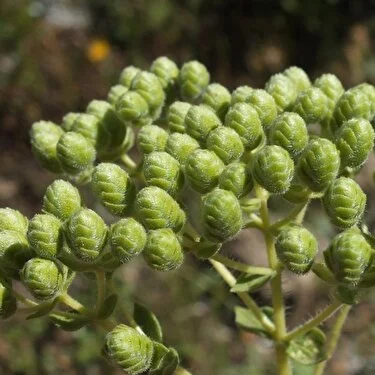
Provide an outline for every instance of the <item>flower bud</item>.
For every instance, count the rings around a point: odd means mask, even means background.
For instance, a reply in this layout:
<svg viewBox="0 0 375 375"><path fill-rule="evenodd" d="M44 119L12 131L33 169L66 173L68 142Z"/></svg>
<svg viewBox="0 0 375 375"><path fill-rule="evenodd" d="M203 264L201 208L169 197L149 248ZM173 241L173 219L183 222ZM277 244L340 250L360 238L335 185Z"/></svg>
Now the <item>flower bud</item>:
<svg viewBox="0 0 375 375"><path fill-rule="evenodd" d="M16 311L17 307L17 301L15 297L13 295L11 290L11 286L4 280L0 278L0 318L2 319L6 319L13 315Z"/></svg>
<svg viewBox="0 0 375 375"><path fill-rule="evenodd" d="M297 98L293 106L293 111L299 114L304 120L308 124L315 123L319 123L327 117L328 113L328 107L329 103L328 99L322 90L318 88L314 87L310 87L310 88L300 93Z"/></svg>
<svg viewBox="0 0 375 375"><path fill-rule="evenodd" d="M359 185L352 179L344 177L340 177L331 184L327 190L323 198L323 205L326 212L333 224L341 228L348 228L356 225L363 215L366 203L366 196Z"/></svg>
<svg viewBox="0 0 375 375"><path fill-rule="evenodd" d="M112 86L107 96L107 99L109 103L113 106L115 106L120 97L121 97L129 91L129 88L125 86L118 84L119 85Z"/></svg>
<svg viewBox="0 0 375 375"><path fill-rule="evenodd" d="M185 164L190 154L194 151L199 148L199 143L195 139L191 137L187 134L175 133L171 133L168 138L165 150L167 152L177 160L178 160L181 165Z"/></svg>
<svg viewBox="0 0 375 375"><path fill-rule="evenodd" d="M235 162L226 166L219 178L219 188L230 191L238 198L239 198L247 194L252 190L254 184L250 173L249 173L245 164L241 162Z"/></svg>
<svg viewBox="0 0 375 375"><path fill-rule="evenodd" d="M126 218L120 220L111 226L110 244L112 253L123 263L127 263L142 252L145 246L147 238L146 232L143 226L133 218Z"/></svg>
<svg viewBox="0 0 375 375"><path fill-rule="evenodd" d="M76 117L73 123L70 131L78 133L82 135L96 147L98 137L99 129L99 121L94 115L82 113L77 116Z"/></svg>
<svg viewBox="0 0 375 375"><path fill-rule="evenodd" d="M121 96L117 101L115 107L117 113L122 120L126 122L133 122L142 118L146 118L149 112L149 108L148 104L144 98L137 92L133 91L129 91Z"/></svg>
<svg viewBox="0 0 375 375"><path fill-rule="evenodd" d="M304 70L296 66L291 66L282 73L286 76L292 81L296 88L298 92L300 92L306 90L311 86L311 82L308 76Z"/></svg>
<svg viewBox="0 0 375 375"><path fill-rule="evenodd" d="M81 209L72 216L67 223L66 232L71 249L74 255L79 259L88 263L95 261L101 253L105 244L107 236L107 227L101 217L93 211L89 209Z"/></svg>
<svg viewBox="0 0 375 375"><path fill-rule="evenodd" d="M353 118L344 123L338 130L335 136L336 139L335 144L340 153L341 163L341 170L347 167L355 169L363 165L366 161L374 145L374 136L375 136L373 128L369 121L361 118Z"/></svg>
<svg viewBox="0 0 375 375"><path fill-rule="evenodd" d="M277 256L287 269L296 274L305 274L310 270L318 251L318 244L314 235L305 228L297 225L291 225L281 230L276 240L275 245Z"/></svg>
<svg viewBox="0 0 375 375"><path fill-rule="evenodd" d="M180 71L179 79L180 89L180 95L184 101L193 102L198 98L207 87L209 83L210 79L210 75L205 66L197 61L189 61L183 65Z"/></svg>
<svg viewBox="0 0 375 375"><path fill-rule="evenodd" d="M165 152L157 152L155 151L145 156L143 171L147 186L148 185L157 186L168 192L170 195L175 196L181 189L183 185L184 179L180 166L180 163L172 156Z"/></svg>
<svg viewBox="0 0 375 375"><path fill-rule="evenodd" d="M365 94L371 105L371 110L370 119L371 121L374 117L375 113L375 87L372 85L367 83L363 83L354 87L355 90L358 90Z"/></svg>
<svg viewBox="0 0 375 375"><path fill-rule="evenodd" d="M32 150L35 156L43 167L52 172L56 173L60 173L61 169L59 161L57 157L56 150L56 146L60 138L64 132L59 126L51 122L43 121L33 123L30 134Z"/></svg>
<svg viewBox="0 0 375 375"><path fill-rule="evenodd" d="M306 202L308 200L311 193L310 189L306 186L301 183L298 179L293 179L291 184L288 190L284 195L283 193L283 198L292 203L298 204Z"/></svg>
<svg viewBox="0 0 375 375"><path fill-rule="evenodd" d="M81 134L73 132L67 132L61 136L57 144L57 156L64 171L69 174L74 175L78 174L91 167L95 159L96 155L94 146L83 136Z"/></svg>
<svg viewBox="0 0 375 375"><path fill-rule="evenodd" d="M169 107L167 115L167 119L168 127L171 132L185 133L185 118L188 112L191 107L191 104L179 101L176 101Z"/></svg>
<svg viewBox="0 0 375 375"><path fill-rule="evenodd" d="M45 258L52 258L56 256L58 252L61 245L62 238L60 229L62 225L59 219L52 215L46 214L37 214L30 220L29 229L27 234L29 242L35 253L38 257Z"/></svg>
<svg viewBox="0 0 375 375"><path fill-rule="evenodd" d="M144 71L140 71L135 77L131 85L131 89L138 93L147 103L149 108L149 112L152 118L156 118L159 117L162 108L164 104L165 98L165 94L161 82L155 74Z"/></svg>
<svg viewBox="0 0 375 375"><path fill-rule="evenodd" d="M67 113L62 119L62 122L61 127L66 131L71 131L74 123L76 120L81 114L82 113L77 113L69 112L71 113Z"/></svg>
<svg viewBox="0 0 375 375"><path fill-rule="evenodd" d="M25 235L27 233L28 225L28 219L18 211L10 208L0 208L0 231L9 230L15 231Z"/></svg>
<svg viewBox="0 0 375 375"><path fill-rule="evenodd" d="M219 119L224 120L226 114L229 108L231 100L231 95L229 91L223 86L217 83L211 83L207 88L203 94L201 100L202 104L206 105L213 109Z"/></svg>
<svg viewBox="0 0 375 375"><path fill-rule="evenodd" d="M135 329L122 324L120 324L107 334L105 340L105 345L103 349L103 353L110 362L118 366L129 375L138 375L146 372L151 366L154 351L153 342L147 336L140 333Z"/></svg>
<svg viewBox="0 0 375 375"><path fill-rule="evenodd" d="M271 144L277 145L282 147L288 151L290 155L294 160L300 155L307 145L309 140L308 130L302 117L295 113L289 112L284 112L276 117L269 131L269 140Z"/></svg>
<svg viewBox="0 0 375 375"><path fill-rule="evenodd" d="M255 154L252 167L253 169L253 176L257 183L273 194L281 194L287 191L293 178L294 170L294 163L287 151L279 146L273 145L271 146L266 146Z"/></svg>
<svg viewBox="0 0 375 375"><path fill-rule="evenodd" d="M296 98L298 93L295 85L292 80L283 74L279 73L270 77L265 87L267 92L272 95L276 103L278 111L279 112L286 110L291 107L294 102Z"/></svg>
<svg viewBox="0 0 375 375"><path fill-rule="evenodd" d="M257 112L262 125L264 129L268 129L273 121L277 115L277 109L275 101L273 97L266 91L262 89L254 89L246 102L252 106Z"/></svg>
<svg viewBox="0 0 375 375"><path fill-rule="evenodd" d="M327 139L321 138L314 138L309 143L300 157L297 170L300 179L304 183L313 191L318 192L325 190L331 183L335 179L339 169L340 161L339 153L334 144Z"/></svg>
<svg viewBox="0 0 375 375"><path fill-rule="evenodd" d="M185 171L187 179L193 189L202 194L206 193L213 189L218 183L219 177L224 169L224 165L220 158L213 152L208 150L197 149L197 150L191 153L186 162Z"/></svg>
<svg viewBox="0 0 375 375"><path fill-rule="evenodd" d="M59 219L63 221L67 220L68 218L81 208L81 198L78 189L68 182L60 179L54 181L46 190L45 194L43 198L43 212L51 214L55 216Z"/></svg>
<svg viewBox="0 0 375 375"><path fill-rule="evenodd" d="M139 150L144 154L148 154L154 151L164 151L168 138L168 134L165 130L160 127L156 125L147 125L142 127L139 132L137 138L137 145Z"/></svg>
<svg viewBox="0 0 375 375"><path fill-rule="evenodd" d="M335 276L337 281L343 284L355 286L360 282L365 272L371 264L373 256L373 250L369 244L356 227L345 231L337 235L333 240L328 249L324 251L325 262L327 266Z"/></svg>
<svg viewBox="0 0 375 375"><path fill-rule="evenodd" d="M217 154L226 165L240 158L244 152L244 147L240 137L235 130L228 127L221 126L211 131L207 139L207 148Z"/></svg>
<svg viewBox="0 0 375 375"><path fill-rule="evenodd" d="M172 228L175 232L180 231L184 224L186 219L185 214L176 201L165 191L155 186L149 186L151 187L146 187L139 191L136 198L135 205L136 214L142 224L148 229Z"/></svg>
<svg viewBox="0 0 375 375"><path fill-rule="evenodd" d="M204 106L197 106L193 105L195 106L191 106L185 117L185 125L186 133L197 140L200 144L205 145L207 137L212 130L221 125L221 122L214 112L208 108Z"/></svg>
<svg viewBox="0 0 375 375"><path fill-rule="evenodd" d="M237 103L247 103L250 97L252 92L254 89L248 86L240 86L233 91L231 98L231 106L233 106Z"/></svg>
<svg viewBox="0 0 375 375"><path fill-rule="evenodd" d="M328 99L328 106L329 110L328 111L331 115L337 102L341 96L345 91L339 79L335 75L331 74L323 74L314 81L314 86L320 89L325 94Z"/></svg>
<svg viewBox="0 0 375 375"><path fill-rule="evenodd" d="M244 103L237 103L230 108L226 116L225 121L225 125L233 129L237 132L241 139L246 149L251 150L255 149L260 143L264 135L260 119L257 112L251 105Z"/></svg>
<svg viewBox="0 0 375 375"><path fill-rule="evenodd" d="M108 211L115 215L121 216L128 212L133 203L135 195L135 187L127 172L117 165L112 163L101 163L95 167L92 176L92 184L93 192L101 203L106 207Z"/></svg>
<svg viewBox="0 0 375 375"><path fill-rule="evenodd" d="M171 89L175 85L179 75L179 70L175 62L168 58L163 56L154 60L151 66L150 71L158 77L162 85L163 89L167 91Z"/></svg>
<svg viewBox="0 0 375 375"><path fill-rule="evenodd" d="M121 72L119 80L119 84L124 86L128 88L130 88L133 80L138 73L142 71L138 68L133 66L129 66L125 68Z"/></svg>
<svg viewBox="0 0 375 375"><path fill-rule="evenodd" d="M21 272L21 279L24 285L35 298L42 301L50 300L58 296L63 287L64 281L62 266L58 266L54 261L40 258L31 258L24 266Z"/></svg>
<svg viewBox="0 0 375 375"><path fill-rule="evenodd" d="M175 233L171 229L163 228L164 229L152 230L148 233L146 245L143 252L143 256L146 262L150 267L160 271L170 271L178 268L183 264L184 256L181 246Z"/></svg>
<svg viewBox="0 0 375 375"><path fill-rule="evenodd" d="M214 242L222 242L227 241L234 237L242 228L242 214L240 204L235 195L230 191L217 188L206 195L203 199L203 204L201 218L205 237Z"/></svg>

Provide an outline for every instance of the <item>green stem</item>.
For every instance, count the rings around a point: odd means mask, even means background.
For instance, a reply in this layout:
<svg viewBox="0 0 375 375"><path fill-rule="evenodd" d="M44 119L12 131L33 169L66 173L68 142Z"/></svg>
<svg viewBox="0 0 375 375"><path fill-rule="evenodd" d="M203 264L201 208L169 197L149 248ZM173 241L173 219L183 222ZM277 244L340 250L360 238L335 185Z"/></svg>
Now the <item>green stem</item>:
<svg viewBox="0 0 375 375"><path fill-rule="evenodd" d="M179 366L175 371L174 374L177 375L192 375L191 372L190 372L184 368Z"/></svg>
<svg viewBox="0 0 375 375"><path fill-rule="evenodd" d="M260 267L248 265L228 258L224 256L217 254L210 258L220 263L225 265L228 267L245 273L261 275L275 275L275 271L269 268L265 267Z"/></svg>
<svg viewBox="0 0 375 375"><path fill-rule="evenodd" d="M259 321L267 332L272 333L275 328L273 324L267 316L263 312L256 303L247 293L243 292L238 292L237 295L244 303ZM209 259L209 260L215 269L228 285L232 288L236 283L236 279L226 266L213 259Z"/></svg>
<svg viewBox="0 0 375 375"><path fill-rule="evenodd" d="M38 305L37 303L27 298L18 292L13 289L12 290L12 295L19 301L25 305L29 307L37 307Z"/></svg>
<svg viewBox="0 0 375 375"><path fill-rule="evenodd" d="M284 218L274 223L270 228L271 231L277 231L278 229L294 220L298 221L299 223L303 220L303 216L307 208L308 202L304 202L304 203L298 205L290 211L290 213ZM302 213L302 217L298 216Z"/></svg>
<svg viewBox="0 0 375 375"><path fill-rule="evenodd" d="M243 228L250 228L254 227L255 228L262 229L263 223L261 219L255 214L251 214L249 220L245 221L243 225Z"/></svg>
<svg viewBox="0 0 375 375"><path fill-rule="evenodd" d="M315 368L314 375L323 375L327 362L332 356L336 348L338 342L341 335L342 329L346 320L348 314L351 308L351 305L344 305L339 314L337 318L335 323L332 328L328 339L326 348L327 360L320 363Z"/></svg>
<svg viewBox="0 0 375 375"><path fill-rule="evenodd" d="M120 158L120 159L124 165L126 167L132 171L136 170L137 166L136 162L127 154L123 154Z"/></svg>
<svg viewBox="0 0 375 375"><path fill-rule="evenodd" d="M97 283L97 295L96 310L96 314L99 314L104 302L106 293L106 281L105 272L102 270L96 270L95 272Z"/></svg>
<svg viewBox="0 0 375 375"><path fill-rule="evenodd" d="M313 318L290 332L285 336L284 340L287 341L293 340L295 338L308 332L313 328L319 325L332 316L336 311L340 309L343 305L340 301L335 301L328 306Z"/></svg>

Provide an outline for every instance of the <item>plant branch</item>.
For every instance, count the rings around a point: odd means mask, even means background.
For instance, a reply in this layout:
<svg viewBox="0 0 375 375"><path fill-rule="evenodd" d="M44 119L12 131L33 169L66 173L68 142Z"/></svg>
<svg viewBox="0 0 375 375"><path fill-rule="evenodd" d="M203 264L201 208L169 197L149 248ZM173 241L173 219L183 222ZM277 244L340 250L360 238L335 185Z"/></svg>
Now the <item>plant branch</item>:
<svg viewBox="0 0 375 375"><path fill-rule="evenodd" d="M127 154L123 154L120 158L121 161L124 165L126 167L131 171L132 171L136 170L137 166L136 162Z"/></svg>
<svg viewBox="0 0 375 375"><path fill-rule="evenodd" d="M25 305L29 307L37 307L38 305L39 304L27 298L20 293L13 289L12 290L12 295L19 301Z"/></svg>
<svg viewBox="0 0 375 375"><path fill-rule="evenodd" d="M303 215L301 218L298 217L300 213L304 214L305 210L307 209L308 203L310 201L307 201L294 207L286 217L276 222L272 225L271 224L270 230L274 232L276 231L283 226L288 224L292 221L296 219L299 223L301 223L303 219Z"/></svg>

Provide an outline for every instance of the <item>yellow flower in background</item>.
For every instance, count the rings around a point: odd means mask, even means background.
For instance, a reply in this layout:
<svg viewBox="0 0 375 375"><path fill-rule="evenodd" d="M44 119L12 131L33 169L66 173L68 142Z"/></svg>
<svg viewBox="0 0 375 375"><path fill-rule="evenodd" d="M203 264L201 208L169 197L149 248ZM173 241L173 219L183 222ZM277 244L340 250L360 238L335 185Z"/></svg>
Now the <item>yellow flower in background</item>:
<svg viewBox="0 0 375 375"><path fill-rule="evenodd" d="M86 51L88 59L92 62L95 63L101 62L103 60L109 55L111 49L109 44L106 40L102 39L93 39L89 44Z"/></svg>

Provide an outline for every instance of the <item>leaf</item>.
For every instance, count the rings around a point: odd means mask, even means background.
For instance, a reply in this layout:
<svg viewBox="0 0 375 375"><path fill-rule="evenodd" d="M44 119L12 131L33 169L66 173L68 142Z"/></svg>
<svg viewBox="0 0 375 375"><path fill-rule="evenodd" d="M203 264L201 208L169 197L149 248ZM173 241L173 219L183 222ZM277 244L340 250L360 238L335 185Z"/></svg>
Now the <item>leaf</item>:
<svg viewBox="0 0 375 375"><path fill-rule="evenodd" d="M251 332L257 335L268 337L270 337L269 333L267 332L259 321L250 310L241 306L235 306L235 321L238 327L246 331ZM265 307L261 309L271 320L272 316L272 308L268 307Z"/></svg>
<svg viewBox="0 0 375 375"><path fill-rule="evenodd" d="M326 282L331 285L336 285L337 283L333 274L324 263L319 263L317 262L313 264L312 270L315 274L317 276L322 280Z"/></svg>
<svg viewBox="0 0 375 375"><path fill-rule="evenodd" d="M163 347L168 351L160 358L159 359L157 365L153 365L150 371L149 372L150 375L173 375L179 364L179 356L176 350L172 348L168 348L168 349L164 346ZM155 343L153 344L157 344L161 345L159 343Z"/></svg>
<svg viewBox="0 0 375 375"><path fill-rule="evenodd" d="M163 357L168 353L169 349L164 345L158 342L155 341L153 342L154 350L152 361L151 370L155 370L159 368L160 363Z"/></svg>
<svg viewBox="0 0 375 375"><path fill-rule="evenodd" d="M210 258L217 253L220 249L222 245L223 244L217 243L213 243L208 241L204 241L194 245L195 247L193 250L195 255L199 258L202 259L206 259Z"/></svg>
<svg viewBox="0 0 375 375"><path fill-rule="evenodd" d="M163 335L161 326L155 314L143 306L135 302L134 309L134 318L135 322L139 325L145 334L155 341L162 342Z"/></svg>
<svg viewBox="0 0 375 375"><path fill-rule="evenodd" d="M304 335L298 337L290 342L287 349L287 355L295 361L305 365L312 365L323 361L327 359L326 353L326 349L325 345L326 341L326 336L323 331L318 328L314 328Z"/></svg>
<svg viewBox="0 0 375 375"><path fill-rule="evenodd" d="M62 329L66 331L76 331L80 329L89 323L90 321L89 317L74 313L63 312L59 312L59 313L52 314L51 313L50 318L55 325Z"/></svg>
<svg viewBox="0 0 375 375"><path fill-rule="evenodd" d="M272 274L267 275L263 275L251 274L244 273L238 278L236 284L229 290L233 293L244 292L251 292L256 290L260 288L270 280L274 277L273 276Z"/></svg>
<svg viewBox="0 0 375 375"><path fill-rule="evenodd" d="M56 305L58 301L58 298L56 298L51 301L46 302L39 305L37 310L26 318L28 320L38 318L49 314L53 309Z"/></svg>
<svg viewBox="0 0 375 375"><path fill-rule="evenodd" d="M109 318L112 314L117 304L118 299L118 295L114 294L111 294L104 300L102 305L98 313L98 318L103 320Z"/></svg>

